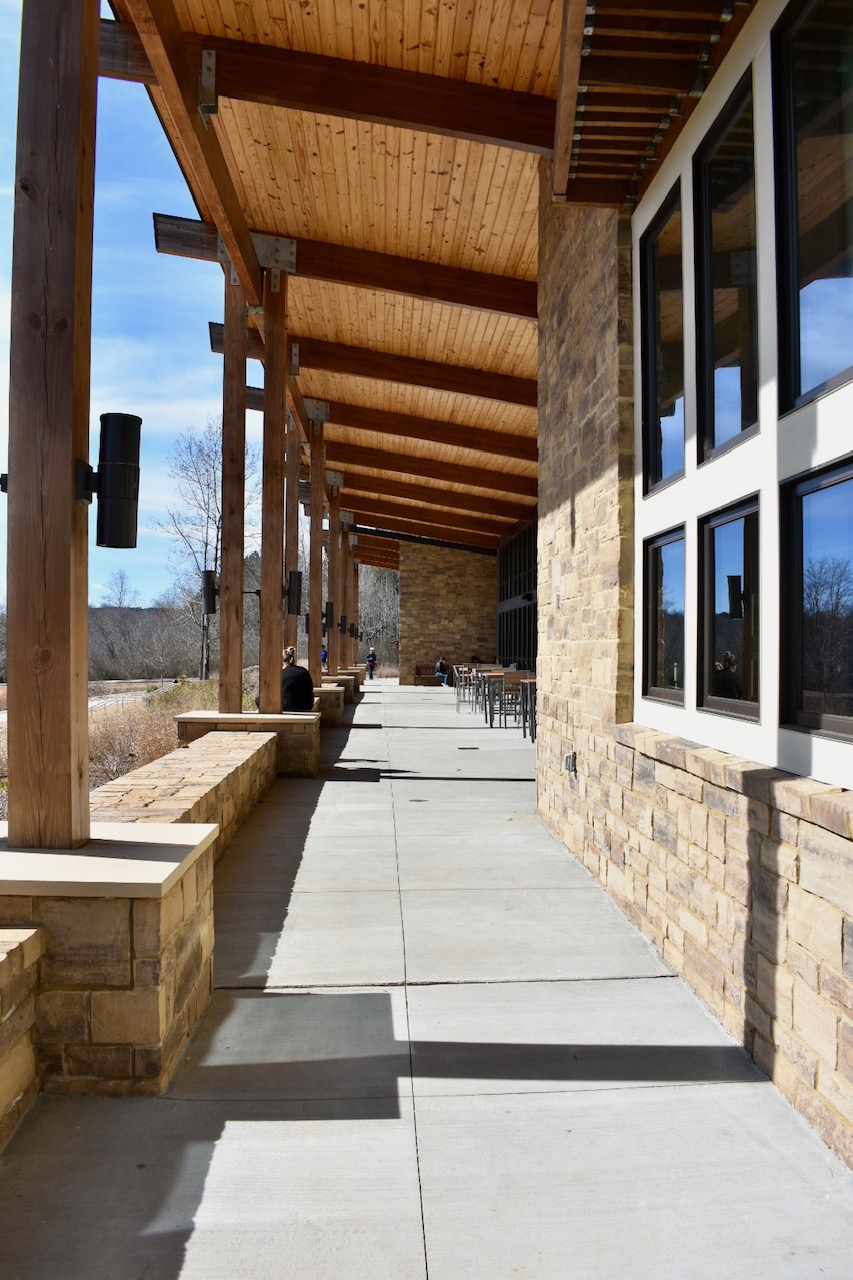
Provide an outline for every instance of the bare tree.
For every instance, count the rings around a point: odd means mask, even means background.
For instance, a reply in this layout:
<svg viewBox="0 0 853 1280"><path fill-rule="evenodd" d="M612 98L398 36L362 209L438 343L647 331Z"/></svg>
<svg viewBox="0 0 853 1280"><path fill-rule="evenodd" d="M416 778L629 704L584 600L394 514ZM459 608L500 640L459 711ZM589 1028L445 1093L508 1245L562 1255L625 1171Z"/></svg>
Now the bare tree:
<svg viewBox="0 0 853 1280"><path fill-rule="evenodd" d="M191 594L193 615L200 634L199 676L202 680L210 677L211 629L209 618L201 610L200 587L202 570L212 570L218 579L220 575L222 515L222 458L221 419L209 419L203 428L191 427L178 436L170 452L168 473L176 484L176 504L167 509L167 519L154 525L170 535L173 544L172 559L180 575L178 582ZM257 535L259 498L259 463L257 451L249 449L246 455L246 535L250 542Z"/></svg>
<svg viewBox="0 0 853 1280"><path fill-rule="evenodd" d="M805 563L803 575L803 675L804 693L823 695L819 709L831 710L840 695L849 701L853 647L853 568L849 559L838 557L825 557ZM844 708L838 707L839 713L847 714Z"/></svg>
<svg viewBox="0 0 853 1280"><path fill-rule="evenodd" d="M359 572L359 625L363 635L362 652L372 645L376 650L380 665L397 669L399 660L399 574L394 570L383 569L361 565Z"/></svg>

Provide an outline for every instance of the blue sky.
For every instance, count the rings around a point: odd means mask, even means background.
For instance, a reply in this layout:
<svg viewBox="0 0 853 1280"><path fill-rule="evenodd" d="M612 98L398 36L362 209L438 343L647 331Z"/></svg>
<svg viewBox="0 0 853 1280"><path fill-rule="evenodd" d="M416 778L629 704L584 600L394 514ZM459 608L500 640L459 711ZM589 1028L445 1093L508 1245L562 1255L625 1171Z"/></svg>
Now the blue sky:
<svg viewBox="0 0 853 1280"><path fill-rule="evenodd" d="M143 87L101 79L99 86L96 180L90 454L93 465L97 465L99 414L109 411L137 413L142 419L141 486L138 547L133 552L97 548L92 505L89 560L90 603L99 603L112 574L123 568L144 604L168 590L174 579L169 540L152 527L172 502L173 484L166 471L170 443L179 432L221 414L221 359L210 353L207 322L223 318L223 276L219 266L158 255L154 249L152 213L199 216ZM15 135L21 0L0 0L0 469L7 470L8 410L8 357ZM4 511L0 516L0 599L6 592L6 523ZM259 414L247 413L248 436L256 443L260 433ZM251 363L250 381L262 386L261 366Z"/></svg>

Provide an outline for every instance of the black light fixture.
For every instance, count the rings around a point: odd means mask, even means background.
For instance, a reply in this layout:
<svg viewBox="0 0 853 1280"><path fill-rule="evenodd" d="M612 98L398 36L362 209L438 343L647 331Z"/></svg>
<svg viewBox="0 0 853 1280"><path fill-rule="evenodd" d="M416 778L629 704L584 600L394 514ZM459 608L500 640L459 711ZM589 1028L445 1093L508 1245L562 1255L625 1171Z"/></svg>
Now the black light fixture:
<svg viewBox="0 0 853 1280"><path fill-rule="evenodd" d="M300 615L301 609L302 572L298 570L290 570L288 576L288 581L286 595L288 615Z"/></svg>
<svg viewBox="0 0 853 1280"><path fill-rule="evenodd" d="M334 604L332 600L327 600L325 604L324 625L325 632L329 632L333 629L335 621Z"/></svg>
<svg viewBox="0 0 853 1280"><path fill-rule="evenodd" d="M212 615L216 613L216 598L218 591L216 584L216 576L213 570L206 569L201 571L202 614L207 615Z"/></svg>
<svg viewBox="0 0 853 1280"><path fill-rule="evenodd" d="M341 615L339 621L338 625L340 634L342 635L346 634L347 622L346 615Z"/></svg>
<svg viewBox="0 0 853 1280"><path fill-rule="evenodd" d="M305 634L309 636L310 630L310 616L307 611L304 616L304 624Z"/></svg>
<svg viewBox="0 0 853 1280"><path fill-rule="evenodd" d="M94 493L98 496L96 531L97 546L130 549L137 546L137 533L140 471L139 462L142 419L135 415L120 413L105 413L100 416L101 427L98 470L94 471L88 463L77 459L77 500L91 502Z"/></svg>

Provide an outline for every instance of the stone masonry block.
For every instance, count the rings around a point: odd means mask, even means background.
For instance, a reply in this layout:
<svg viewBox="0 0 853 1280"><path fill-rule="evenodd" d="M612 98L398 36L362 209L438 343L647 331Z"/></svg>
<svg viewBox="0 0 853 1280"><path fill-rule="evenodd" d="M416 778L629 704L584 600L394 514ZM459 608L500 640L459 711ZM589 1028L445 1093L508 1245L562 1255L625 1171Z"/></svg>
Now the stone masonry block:
<svg viewBox="0 0 853 1280"><path fill-rule="evenodd" d="M844 912L848 918L853 916L853 841L844 838L811 825L803 824L801 830L799 883L802 888L824 898Z"/></svg>
<svg viewBox="0 0 853 1280"><path fill-rule="evenodd" d="M834 1070L837 1064L839 1015L832 1006L799 980L794 981L794 1034Z"/></svg>
<svg viewBox="0 0 853 1280"><path fill-rule="evenodd" d="M29 1090L36 1078L36 1066L32 1044L27 1036L18 1040L12 1049L0 1061L0 1117L5 1116Z"/></svg>
<svg viewBox="0 0 853 1280"><path fill-rule="evenodd" d="M42 982L45 987L127 986L131 979L130 950L130 919L128 901L119 899L71 898L39 899L38 913L46 935L46 954L42 963Z"/></svg>
<svg viewBox="0 0 853 1280"><path fill-rule="evenodd" d="M94 991L92 995L92 1042L98 1044L125 1044L136 1045L155 1044L160 1041L164 1024L163 1009L164 998L161 991L126 991L116 992Z"/></svg>
<svg viewBox="0 0 853 1280"><path fill-rule="evenodd" d="M89 1041L90 994L86 991L48 990L41 993L38 1000L36 1026L36 1038L38 1043L51 1044Z"/></svg>
<svg viewBox="0 0 853 1280"><path fill-rule="evenodd" d="M820 960L825 960L837 969L842 969L842 958L843 916L837 908L823 899L792 884L789 890L788 929L790 938L801 945Z"/></svg>

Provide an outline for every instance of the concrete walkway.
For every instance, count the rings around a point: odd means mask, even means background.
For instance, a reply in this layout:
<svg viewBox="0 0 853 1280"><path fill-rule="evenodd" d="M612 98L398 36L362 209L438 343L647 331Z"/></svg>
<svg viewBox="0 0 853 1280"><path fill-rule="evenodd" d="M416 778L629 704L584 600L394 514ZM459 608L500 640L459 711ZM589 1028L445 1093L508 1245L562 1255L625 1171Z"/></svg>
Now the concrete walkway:
<svg viewBox="0 0 853 1280"><path fill-rule="evenodd" d="M457 715L450 689L406 689L375 680L356 709L353 726L324 734L326 766L321 780L279 782L222 859L216 881L217 994L167 1098L121 1100L44 1097L0 1160L0 1275L6 1280L390 1280L401 1276L437 1280L571 1280L588 1277L846 1277L853 1275L853 1179L535 817L533 750L517 730L488 730L465 711Z"/></svg>

